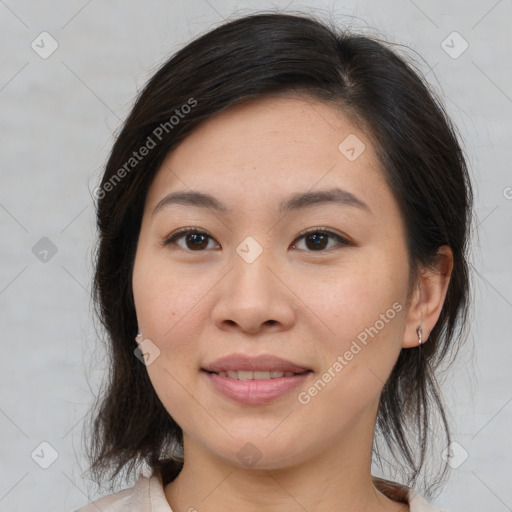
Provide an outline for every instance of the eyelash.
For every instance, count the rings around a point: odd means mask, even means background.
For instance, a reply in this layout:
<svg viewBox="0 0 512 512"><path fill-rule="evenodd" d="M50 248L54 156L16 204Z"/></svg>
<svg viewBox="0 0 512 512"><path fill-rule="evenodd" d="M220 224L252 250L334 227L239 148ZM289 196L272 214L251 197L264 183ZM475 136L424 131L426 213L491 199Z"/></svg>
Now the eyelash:
<svg viewBox="0 0 512 512"><path fill-rule="evenodd" d="M292 245L295 246L297 241L310 235L315 234L326 235L337 240L338 245L345 246L355 245L347 239L336 233L326 228L311 228L299 234ZM174 243L181 238L189 234L200 234L205 235L212 240L215 240L206 232L196 228L184 228L174 233L163 241L163 246L168 246ZM337 247L337 245L333 248L317 251L309 250L305 252L328 252ZM204 252L204 249L195 251L187 249L184 249L180 247L180 248L188 252Z"/></svg>

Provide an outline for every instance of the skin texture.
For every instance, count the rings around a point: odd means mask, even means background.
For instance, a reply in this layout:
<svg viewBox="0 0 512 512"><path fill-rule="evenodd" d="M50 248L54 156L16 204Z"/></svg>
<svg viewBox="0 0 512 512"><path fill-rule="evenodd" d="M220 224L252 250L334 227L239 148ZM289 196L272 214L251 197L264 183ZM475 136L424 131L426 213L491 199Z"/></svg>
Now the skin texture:
<svg viewBox="0 0 512 512"><path fill-rule="evenodd" d="M185 465L178 478L165 487L166 498L175 512L195 509L202 511L326 511L408 510L407 506L390 500L372 486L371 451L380 392L402 348L418 345L417 326L422 325L425 343L440 314L452 266L450 249L442 247L439 272L425 273L415 287L410 305L405 303L409 284L404 225L399 208L386 182L369 138L332 107L306 97L282 94L256 100L228 109L199 127L168 156L148 191L133 273L133 287L138 323L143 336L157 346L161 353L147 368L152 384L167 411L184 430ZM201 369L206 364L230 354L273 354L313 370L302 387L265 405L242 405L216 392ZM351 347L351 343L397 302L401 308L355 356L306 405L298 400L298 393L307 389ZM372 210L335 203L313 205L280 215L277 206L293 194L334 188L343 188L356 196ZM230 210L222 213L209 208L174 204L152 215L155 206L167 193L192 189L213 195ZM209 235L200 251L184 237L165 247L164 241L180 228L195 227ZM347 246L331 236L325 249L316 249L303 231L310 228L328 229L350 241ZM359 157L351 162L337 147L351 133L367 146ZM250 264L235 249L249 236L255 239L264 251ZM250 468L236 454L250 441L262 458Z"/></svg>

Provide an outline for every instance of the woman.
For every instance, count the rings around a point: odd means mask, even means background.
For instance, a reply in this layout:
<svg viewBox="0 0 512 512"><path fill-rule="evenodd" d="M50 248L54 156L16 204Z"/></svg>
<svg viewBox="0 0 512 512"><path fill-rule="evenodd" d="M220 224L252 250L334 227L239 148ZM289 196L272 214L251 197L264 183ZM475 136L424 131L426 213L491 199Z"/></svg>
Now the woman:
<svg viewBox="0 0 512 512"><path fill-rule="evenodd" d="M344 33L306 16L261 13L229 22L193 41L162 66L143 90L116 141L96 195L99 238L94 288L98 312L109 341L112 371L93 420L89 451L95 481L113 481L124 470L139 477L134 486L96 501L80 511L219 511L223 510L392 511L434 511L425 498L442 477L425 471L434 453L429 451L436 411L445 436L439 438L438 454L451 442L434 371L463 338L468 305L468 266L466 261L472 194L464 157L449 119L416 72L384 45L366 37ZM371 475L372 452L384 466L383 447L388 448L406 475L404 485ZM425 493L412 490L421 479L427 483Z"/></svg>

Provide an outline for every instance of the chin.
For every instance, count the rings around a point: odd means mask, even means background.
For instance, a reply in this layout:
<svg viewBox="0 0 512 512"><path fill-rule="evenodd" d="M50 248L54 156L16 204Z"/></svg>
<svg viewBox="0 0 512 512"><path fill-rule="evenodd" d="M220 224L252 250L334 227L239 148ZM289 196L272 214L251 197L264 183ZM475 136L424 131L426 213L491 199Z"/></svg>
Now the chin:
<svg viewBox="0 0 512 512"><path fill-rule="evenodd" d="M274 470L285 469L301 462L301 459L305 458L305 455L297 452L297 442L293 441L294 437L285 435L271 438L274 434L268 437L256 432L252 434L248 432L242 437L238 436L225 440L224 446L210 446L209 449L220 458L224 460L227 464L235 466L241 469L260 470ZM208 439L210 445L212 440Z"/></svg>

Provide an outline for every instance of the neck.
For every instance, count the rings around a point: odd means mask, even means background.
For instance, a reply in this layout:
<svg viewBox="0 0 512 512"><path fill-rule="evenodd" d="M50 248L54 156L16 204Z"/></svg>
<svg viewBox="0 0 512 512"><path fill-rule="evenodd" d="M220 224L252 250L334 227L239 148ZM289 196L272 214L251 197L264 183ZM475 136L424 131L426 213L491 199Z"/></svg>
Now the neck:
<svg viewBox="0 0 512 512"><path fill-rule="evenodd" d="M184 466L177 478L165 486L165 495L174 512L190 511L213 512L243 510L247 512L275 511L283 512L305 510L312 512L335 510L340 512L357 511L365 512L409 510L407 506L401 505L385 496L375 487L371 473L371 454L374 430L374 421L370 429L357 425L334 446L302 462L285 468L269 469L249 469L240 467L216 456L184 435Z"/></svg>

